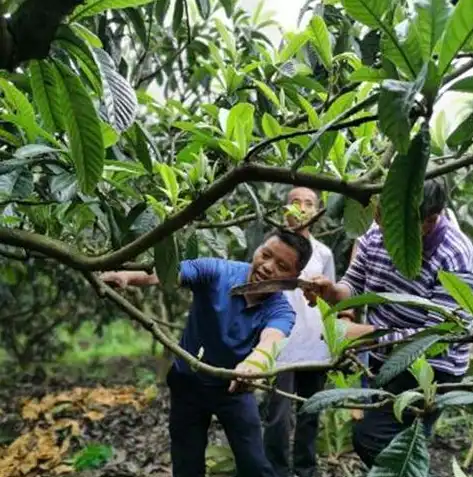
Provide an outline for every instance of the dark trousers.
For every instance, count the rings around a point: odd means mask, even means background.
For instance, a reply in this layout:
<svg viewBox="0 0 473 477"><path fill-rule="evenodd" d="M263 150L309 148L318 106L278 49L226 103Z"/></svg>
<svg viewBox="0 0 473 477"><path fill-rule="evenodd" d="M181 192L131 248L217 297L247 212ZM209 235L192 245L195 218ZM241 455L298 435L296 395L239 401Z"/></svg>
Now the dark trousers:
<svg viewBox="0 0 473 477"><path fill-rule="evenodd" d="M354 448L361 459L368 467L372 467L376 457L398 434L412 425L415 418L415 414L405 411L403 414L403 423L399 422L394 415L392 404L388 404L379 409L368 410L364 412L364 417L354 425L353 440ZM382 388L394 394L399 394L404 391L418 387L417 382L409 371L405 371ZM430 436L434 425L439 416L439 413L434 413L424 417L424 427L427 438ZM461 381L462 377L458 377L439 371L435 371L435 379L438 383L457 382ZM370 366L373 372L377 373L381 365L380 361L370 359Z"/></svg>
<svg viewBox="0 0 473 477"><path fill-rule="evenodd" d="M208 440L207 434L212 415L216 415L223 427L236 461L238 477L276 477L264 453L261 423L257 404L254 394L249 392L233 394L227 392L228 385L224 387L203 385L196 377L179 373L172 368L168 375L167 382L170 389L171 404L169 426L171 441L171 454L173 469L173 477L205 477L206 468L205 461L205 452Z"/></svg>
<svg viewBox="0 0 473 477"><path fill-rule="evenodd" d="M290 470L290 434L293 427L292 401L277 394L271 392L261 409L261 414L265 422L264 429L264 442L266 454L276 473L277 477L287 477L293 475ZM296 413L296 418L293 453L293 470L296 475L302 477L314 477L316 470L315 442L318 428L318 414L300 414ZM325 374L311 371L304 372L287 372L278 374L276 381L277 388L290 393L296 393L300 396L307 398L323 389L326 378ZM298 411L300 407L299 403L295 406Z"/></svg>

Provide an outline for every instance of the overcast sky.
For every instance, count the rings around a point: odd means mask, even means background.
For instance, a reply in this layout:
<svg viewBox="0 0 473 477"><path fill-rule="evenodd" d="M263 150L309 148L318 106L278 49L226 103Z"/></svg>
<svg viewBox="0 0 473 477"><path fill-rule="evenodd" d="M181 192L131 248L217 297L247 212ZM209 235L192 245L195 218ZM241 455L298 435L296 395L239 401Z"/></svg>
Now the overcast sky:
<svg viewBox="0 0 473 477"><path fill-rule="evenodd" d="M265 0L264 3L263 11L274 11L275 14L274 19L279 23L280 23L284 30L288 31L296 29L299 12L305 2L304 0ZM252 12L257 6L260 0L240 0L239 4L244 8ZM271 39L279 41L280 37L277 32L271 31Z"/></svg>

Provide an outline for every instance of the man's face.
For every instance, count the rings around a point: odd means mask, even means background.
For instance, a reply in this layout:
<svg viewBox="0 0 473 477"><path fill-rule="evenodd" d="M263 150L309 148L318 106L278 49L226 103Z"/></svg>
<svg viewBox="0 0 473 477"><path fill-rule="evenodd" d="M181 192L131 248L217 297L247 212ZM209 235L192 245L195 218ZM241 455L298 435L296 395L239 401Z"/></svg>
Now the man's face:
<svg viewBox="0 0 473 477"><path fill-rule="evenodd" d="M255 282L269 279L294 278L299 275L298 263L299 259L298 254L295 250L277 237L273 235L255 251L253 258L250 280Z"/></svg>
<svg viewBox="0 0 473 477"><path fill-rule="evenodd" d="M301 187L299 188L295 188L291 190L288 196L288 205L294 206L298 208L302 217L298 217L290 214L286 217L289 227L295 228L308 220L316 214L318 210L318 200L316 194L308 188Z"/></svg>

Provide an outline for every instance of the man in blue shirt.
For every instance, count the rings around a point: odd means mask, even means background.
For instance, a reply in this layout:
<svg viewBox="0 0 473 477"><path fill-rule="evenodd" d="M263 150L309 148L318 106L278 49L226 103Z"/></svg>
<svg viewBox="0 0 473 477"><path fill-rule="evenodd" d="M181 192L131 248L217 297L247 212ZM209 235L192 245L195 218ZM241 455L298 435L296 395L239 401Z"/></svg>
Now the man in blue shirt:
<svg viewBox="0 0 473 477"><path fill-rule="evenodd" d="M251 264L213 258L181 261L179 280L181 284L191 289L193 293L193 299L186 328L181 339L181 347L210 365L232 369L247 375L259 371L258 366L250 362L265 363L265 355L257 349L271 353L274 345L289 335L295 320L295 313L282 293L264 295L230 296L231 288L249 281L297 277L310 259L312 251L310 242L301 235L283 231L275 231L270 234L265 241L255 252ZM274 472L264 453L261 425L256 398L243 381L228 381L199 372L192 371L184 360L176 359L167 377L171 398L171 406L169 426L171 439L171 453L174 477L205 477L205 451L207 444L207 432L213 415L217 416L224 429L235 457L238 475L242 477L275 477ZM158 277L141 272L123 272L107 272L100 277L107 282L114 282L121 286L158 284Z"/></svg>

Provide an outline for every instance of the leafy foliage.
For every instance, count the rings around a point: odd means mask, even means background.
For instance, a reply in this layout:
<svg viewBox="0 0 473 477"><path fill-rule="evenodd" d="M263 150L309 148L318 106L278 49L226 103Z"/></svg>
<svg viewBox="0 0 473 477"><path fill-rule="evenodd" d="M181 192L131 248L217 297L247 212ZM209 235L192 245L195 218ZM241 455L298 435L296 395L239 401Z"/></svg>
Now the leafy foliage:
<svg viewBox="0 0 473 477"><path fill-rule="evenodd" d="M315 413L321 411L327 407L342 403L346 401L359 401L376 396L378 397L389 396L388 392L381 390L363 388L359 389L333 389L319 392L315 394L306 401L301 408L300 413Z"/></svg>
<svg viewBox="0 0 473 477"><path fill-rule="evenodd" d="M283 35L280 46L272 44L266 28L277 24L260 4L252 16L233 1L88 0L62 19L45 52L37 54L28 38L18 35L22 11L15 2L7 4L16 48L23 46L21 65L0 50L0 64L14 64L0 75L0 161L1 253L10 257L19 251L20 265L33 254L51 255L82 271L118 267L129 261L154 267L160 278L159 309L170 322L183 321L188 300L176 288L179 260L203 255L247 259L269 229L285 219L280 203L290 183L321 189L327 212L313 227L314 234L333 248L339 273L345 269L353 240L365 232L373 220L375 194L381 193L381 215L385 245L397 269L410 279L418 275L422 261L421 219L418 212L425 176L448 174L453 187L452 204L465 231L473 235L470 170L456 171L472 163L467 154L473 144L471 100L463 96L462 114L448 125L444 95L473 92L471 77L457 78L464 66L461 56L473 50L473 14L471 1L424 0L397 3L386 0L342 0L316 5L308 0L300 16L310 15L305 27ZM334 314L338 309L394 303L419 307L441 315L447 322L414 337L412 342L395 349L376 380L380 386L410 367L419 383L425 403L432 404L434 382L422 358L444 335L465 330L453 311L412 296L379 293L357 297L324 311L324 334L334 357L356 343L343 339ZM423 475L427 464L419 421L384 451L372 473L387 475ZM334 390L311 397L305 408L311 412L373 396L387 397L383 390ZM473 310L471 290L454 276L440 274L443 285L465 311ZM11 342L3 333L3 343L15 354L14 343L31 341L37 330L31 320L25 320ZM398 396L394 406L399 419L407 406L420 402L418 393ZM468 395L435 396L435 404L466 401ZM48 329L56 313L38 318L38 327ZM56 291L49 278L40 279L40 285ZM34 291L23 293L32 308ZM15 277L7 286L9 290L18 284ZM364 340L375 340L388 329ZM4 313L13 312L11 301ZM392 145L395 155L385 154ZM1 280L9 281L9 270Z"/></svg>
<svg viewBox="0 0 473 477"><path fill-rule="evenodd" d="M424 433L422 420L418 419L413 425L399 434L391 441L390 445L379 454L375 460L375 464L371 469L368 475L371 477L376 476L416 477L429 476L429 456L426 439Z"/></svg>

